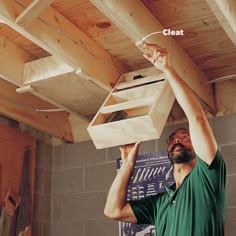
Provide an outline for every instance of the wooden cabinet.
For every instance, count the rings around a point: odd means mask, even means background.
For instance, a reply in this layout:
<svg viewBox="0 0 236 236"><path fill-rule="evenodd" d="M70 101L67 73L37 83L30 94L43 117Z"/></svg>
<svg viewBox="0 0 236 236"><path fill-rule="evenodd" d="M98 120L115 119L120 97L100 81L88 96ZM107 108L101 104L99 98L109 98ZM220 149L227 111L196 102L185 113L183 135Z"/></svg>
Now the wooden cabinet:
<svg viewBox="0 0 236 236"><path fill-rule="evenodd" d="M121 77L105 101L88 127L88 131L97 149L100 149L132 143L139 141L145 141L159 138L164 127L174 101L174 94L164 74L157 74L157 70L148 69L138 71L125 74Z"/></svg>

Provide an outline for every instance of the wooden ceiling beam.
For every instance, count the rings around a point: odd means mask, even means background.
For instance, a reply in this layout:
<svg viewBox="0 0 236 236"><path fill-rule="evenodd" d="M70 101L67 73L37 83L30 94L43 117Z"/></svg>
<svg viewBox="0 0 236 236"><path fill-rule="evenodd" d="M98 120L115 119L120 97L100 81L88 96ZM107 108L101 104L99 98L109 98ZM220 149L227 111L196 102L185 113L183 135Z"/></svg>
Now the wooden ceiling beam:
<svg viewBox="0 0 236 236"><path fill-rule="evenodd" d="M104 1L100 0L90 0L95 6L109 18L125 33L135 42L142 40L143 37L151 33L164 30L162 26L154 17L142 3L141 1L133 0L128 1L126 0L119 0L121 1L113 0ZM198 95L204 102L210 111L215 114L215 103L214 99L212 86L207 86L203 83L209 80L207 78L203 73L194 63L191 59L171 36L164 36L163 34L159 34L148 38L147 42L152 43L156 43L163 47L168 49L171 53L172 58L172 62L175 68L178 73L186 82Z"/></svg>
<svg viewBox="0 0 236 236"><path fill-rule="evenodd" d="M218 20L221 25L227 34L228 36L234 44L236 46L236 1L234 0L206 0L206 1Z"/></svg>
<svg viewBox="0 0 236 236"><path fill-rule="evenodd" d="M43 11L48 7L51 5L54 0L45 0L43 1L39 0L35 0L16 18L16 24L26 26L31 24L40 14Z"/></svg>
<svg viewBox="0 0 236 236"><path fill-rule="evenodd" d="M0 35L0 76L6 80L20 87L23 83L24 64L35 59L35 57L22 49L3 36Z"/></svg>
<svg viewBox="0 0 236 236"><path fill-rule="evenodd" d="M106 90L109 92L118 79L121 73L127 72L127 69L117 61L113 59L111 55L88 36L69 21L53 8L49 6L40 16L40 18L35 19L30 25L24 26L15 24L16 17L21 14L24 9L19 3L13 0L2 0L0 3L0 20L4 22L9 26L27 38L53 55L57 57L78 71L80 71L80 76L90 80L94 83ZM21 3L28 2L28 0L20 0Z"/></svg>

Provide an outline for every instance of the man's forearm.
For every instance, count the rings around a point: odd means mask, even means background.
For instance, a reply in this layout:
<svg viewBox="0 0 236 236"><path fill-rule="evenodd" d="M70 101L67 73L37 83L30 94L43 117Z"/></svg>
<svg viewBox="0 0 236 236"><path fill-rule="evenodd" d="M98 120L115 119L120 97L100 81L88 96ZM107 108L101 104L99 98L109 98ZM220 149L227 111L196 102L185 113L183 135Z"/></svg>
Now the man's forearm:
<svg viewBox="0 0 236 236"><path fill-rule="evenodd" d="M109 217L114 219L118 219L121 212L127 201L126 196L127 198L127 193L128 183L133 170L133 165L131 165L127 163L123 163L114 180L109 191L104 211L104 214Z"/></svg>

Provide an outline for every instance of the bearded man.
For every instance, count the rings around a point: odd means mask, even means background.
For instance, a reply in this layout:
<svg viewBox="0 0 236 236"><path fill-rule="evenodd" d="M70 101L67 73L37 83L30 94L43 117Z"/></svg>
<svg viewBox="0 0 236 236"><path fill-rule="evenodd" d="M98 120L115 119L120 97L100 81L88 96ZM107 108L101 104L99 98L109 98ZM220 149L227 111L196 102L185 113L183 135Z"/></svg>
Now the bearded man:
<svg viewBox="0 0 236 236"><path fill-rule="evenodd" d="M179 129L172 133L167 140L167 146L168 156L173 166L173 174L175 182L172 186L166 187L165 191L156 195L139 200L126 201L126 197L129 179L132 173L136 160L140 143L131 144L120 147L122 161L122 165L110 189L104 210L104 214L110 218L121 221L142 224L151 224L155 225L157 236L224 236L224 229L226 202L226 170L224 161L206 116L198 99L191 89L187 85L178 75L171 64L168 51L156 45L148 44L144 44L150 53L144 54L147 59L152 62L154 66L165 74L178 102L184 111L189 123L189 130L183 129Z"/></svg>

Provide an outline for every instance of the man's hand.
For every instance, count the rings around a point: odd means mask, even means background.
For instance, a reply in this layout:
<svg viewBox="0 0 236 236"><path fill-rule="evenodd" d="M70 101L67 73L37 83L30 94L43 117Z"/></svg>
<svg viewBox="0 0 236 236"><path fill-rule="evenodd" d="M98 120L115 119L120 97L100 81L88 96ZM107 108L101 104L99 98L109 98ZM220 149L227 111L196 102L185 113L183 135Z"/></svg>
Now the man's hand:
<svg viewBox="0 0 236 236"><path fill-rule="evenodd" d="M121 152L121 154L122 162L125 163L130 164L134 166L134 165L136 161L137 156L140 143L141 142L138 142L134 144L123 145L125 146L120 146L119 148Z"/></svg>
<svg viewBox="0 0 236 236"><path fill-rule="evenodd" d="M150 44L144 43L143 45L145 46L144 51L144 52L143 56L151 62L152 62L155 67L160 70L164 72L167 70L169 70L171 67L171 65L168 52L167 49L159 47L159 46L154 44ZM149 50L146 50L149 52L145 53L145 48Z"/></svg>

